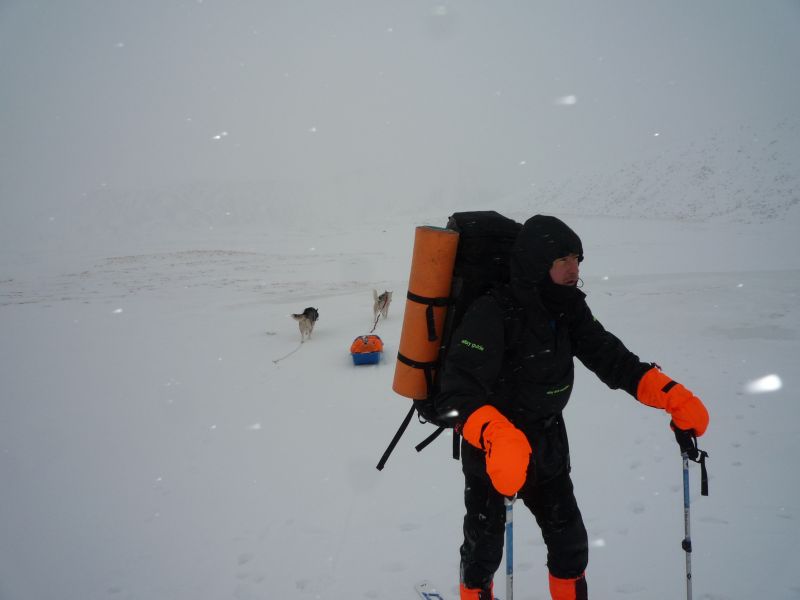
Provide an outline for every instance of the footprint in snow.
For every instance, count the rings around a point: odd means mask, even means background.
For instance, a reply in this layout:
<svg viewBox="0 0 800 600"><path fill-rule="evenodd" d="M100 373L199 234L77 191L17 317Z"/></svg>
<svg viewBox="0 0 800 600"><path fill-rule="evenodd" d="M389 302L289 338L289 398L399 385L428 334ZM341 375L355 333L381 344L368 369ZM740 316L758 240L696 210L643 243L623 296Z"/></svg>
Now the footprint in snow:
<svg viewBox="0 0 800 600"><path fill-rule="evenodd" d="M624 584L617 586L616 591L621 594L641 594L646 591L646 588L642 586L633 584Z"/></svg>
<svg viewBox="0 0 800 600"><path fill-rule="evenodd" d="M635 514L641 514L645 512L645 504L642 502L630 502L629 507L630 511Z"/></svg>
<svg viewBox="0 0 800 600"><path fill-rule="evenodd" d="M729 521L721 518L715 517L711 517L707 516L699 519L701 522L711 524L728 525Z"/></svg>

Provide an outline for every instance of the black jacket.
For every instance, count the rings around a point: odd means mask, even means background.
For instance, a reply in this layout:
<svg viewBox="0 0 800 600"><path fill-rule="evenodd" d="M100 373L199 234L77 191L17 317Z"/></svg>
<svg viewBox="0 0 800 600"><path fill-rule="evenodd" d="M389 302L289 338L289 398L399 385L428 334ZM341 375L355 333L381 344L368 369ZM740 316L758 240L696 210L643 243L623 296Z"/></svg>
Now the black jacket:
<svg viewBox="0 0 800 600"><path fill-rule="evenodd" d="M484 404L492 404L527 435L534 451L532 464L538 480L557 473L569 464L566 436L561 414L571 395L574 378L574 356L612 389L622 388L635 397L639 379L652 365L641 361L595 319L579 289L551 284L548 273L553 260L571 253L582 255L580 240L565 224L551 217L535 216L522 229L511 261L511 284L475 300L454 333L440 379L440 392L436 399L437 413L456 415L455 420L463 424L472 412ZM564 445L555 450L541 446Z"/></svg>

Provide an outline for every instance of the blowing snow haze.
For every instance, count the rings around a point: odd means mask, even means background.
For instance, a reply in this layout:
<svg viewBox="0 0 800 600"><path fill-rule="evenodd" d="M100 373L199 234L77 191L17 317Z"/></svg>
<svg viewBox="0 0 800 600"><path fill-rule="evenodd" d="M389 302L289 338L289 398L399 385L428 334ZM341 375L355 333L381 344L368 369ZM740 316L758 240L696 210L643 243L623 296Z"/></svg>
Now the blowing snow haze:
<svg viewBox="0 0 800 600"><path fill-rule="evenodd" d="M449 599L457 597L464 482L444 435L420 455L412 448L432 431L414 420L382 473L374 467L409 406L391 387L415 224L442 225L451 212L490 208L521 221L538 212L560 215L581 237L587 256L581 272L594 314L645 361L655 360L709 406L710 496L702 499L692 478L693 586L703 600L789 599L800 595L800 477L792 461L800 454L797 361L800 350L800 77L800 4L797 0L505 1L336 0L0 0L0 599L295 600L396 600L414 595L413 582L429 577ZM682 469L666 416L611 390L580 366L568 414L573 471L591 545L588 581L593 599L666 600L684 596ZM520 600L538 600L547 595L544 545L533 520L521 510L515 519L515 584ZM386 346L381 364L354 367L348 351L352 340L375 327ZM293 314L310 305L320 310L312 341L302 344ZM374 322L372 289L396 292L388 318Z"/></svg>
<svg viewBox="0 0 800 600"><path fill-rule="evenodd" d="M63 3L6 0L0 7L0 196L4 247L67 239L81 222L113 221L115 203L136 203L145 220L192 219L197 212L271 218L282 206L293 205L324 213L439 205L482 205L528 194L532 203L548 200L565 185L577 204L575 212L608 213L611 193L624 205L638 193L657 194L659 189L637 189L637 177L661 168L665 183L724 179L734 191L745 186L748 201L771 203L745 166L773 153L774 171L765 176L783 206L797 201L798 111L800 104L800 6L795 2L568 2L358 2L80 1ZM679 159L694 154L689 165Z"/></svg>

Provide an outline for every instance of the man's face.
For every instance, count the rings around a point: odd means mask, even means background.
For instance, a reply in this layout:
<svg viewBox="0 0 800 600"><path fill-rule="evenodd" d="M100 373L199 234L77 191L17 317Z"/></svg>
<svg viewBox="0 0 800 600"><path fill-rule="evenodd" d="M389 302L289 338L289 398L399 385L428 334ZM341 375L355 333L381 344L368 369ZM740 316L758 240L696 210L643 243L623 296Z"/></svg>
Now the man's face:
<svg viewBox="0 0 800 600"><path fill-rule="evenodd" d="M569 254L569 255L559 258L554 261L549 273L552 280L555 284L569 286L573 286L577 284L579 276L579 258L577 254Z"/></svg>

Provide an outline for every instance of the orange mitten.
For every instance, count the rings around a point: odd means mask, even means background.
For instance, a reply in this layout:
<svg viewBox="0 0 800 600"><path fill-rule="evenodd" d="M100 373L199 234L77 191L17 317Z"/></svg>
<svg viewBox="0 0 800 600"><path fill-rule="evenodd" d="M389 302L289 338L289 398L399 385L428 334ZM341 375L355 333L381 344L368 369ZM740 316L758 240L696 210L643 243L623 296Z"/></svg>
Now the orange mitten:
<svg viewBox="0 0 800 600"><path fill-rule="evenodd" d="M465 439L472 445L486 452L486 468L493 485L497 491L506 496L514 496L524 484L531 453L531 447L524 433L517 428L492 405L484 405L471 414L465 423L462 432Z"/></svg>
<svg viewBox="0 0 800 600"><path fill-rule="evenodd" d="M675 426L682 430L693 430L698 437L703 435L709 423L709 417L708 412L701 400L684 387L660 371L657 367L653 367L642 376L637 389L637 399L645 405L663 409L671 415Z"/></svg>

